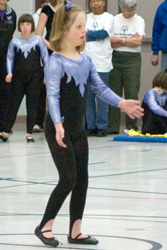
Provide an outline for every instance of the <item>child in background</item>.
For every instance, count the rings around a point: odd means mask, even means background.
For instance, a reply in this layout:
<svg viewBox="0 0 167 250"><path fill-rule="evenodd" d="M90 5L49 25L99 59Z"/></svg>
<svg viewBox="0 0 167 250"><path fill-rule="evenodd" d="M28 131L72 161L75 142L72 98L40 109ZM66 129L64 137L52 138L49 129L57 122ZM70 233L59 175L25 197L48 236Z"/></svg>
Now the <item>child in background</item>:
<svg viewBox="0 0 167 250"><path fill-rule="evenodd" d="M45 28L46 26L46 34L43 38L48 48L50 55L53 52L49 42L49 40L52 24L53 19L54 15L59 7L61 3L61 0L49 0L47 5L46 5L42 8L38 23L36 30L36 35L42 36Z"/></svg>
<svg viewBox="0 0 167 250"><path fill-rule="evenodd" d="M24 95L26 95L27 121L27 137L26 135L27 142L34 142L34 139L32 137L32 131L34 124L35 126L39 94L40 94L42 86L44 77L43 72L40 61L40 57L45 66L49 57L47 48L45 43L42 38L33 34L34 30L35 30L34 23L32 16L28 14L24 14L19 18L18 25L18 29L21 33L19 37L16 37L12 39L9 45L7 55L7 71L6 82L12 82L11 89L12 96L11 97L11 102L6 120L5 129L0 135L0 140L7 141L9 134L9 132L14 124L16 117Z"/></svg>
<svg viewBox="0 0 167 250"><path fill-rule="evenodd" d="M86 106L87 86L89 83L93 92L105 101L122 109L133 119L142 115L142 109L139 105L140 101L130 100L125 100L118 96L103 83L96 70L89 56L85 55L81 52L84 48L86 31L85 27L86 21L86 15L85 11L77 6L70 4L72 2L63 0L53 19L50 41L51 46L54 52L50 57L49 62L45 68L45 75L49 113L47 114L45 126L45 134L53 159L59 174L59 181L52 193L48 202L44 215L40 224L35 230L35 234L44 244L55 247L59 245L59 241L53 237L52 229L54 220L65 200L71 191L70 210L70 222L68 238L68 242L74 244L94 245L98 244L98 240L93 237L81 233L81 225L86 198L88 183L88 146L87 137L85 129L85 118Z"/></svg>
<svg viewBox="0 0 167 250"><path fill-rule="evenodd" d="M142 129L142 133L144 134L148 133L153 134L163 134L167 132L167 73L165 72L160 72L154 77L153 82L153 88L147 91L145 94L142 104L143 110L144 108L144 115L142 118L143 122Z"/></svg>
<svg viewBox="0 0 167 250"><path fill-rule="evenodd" d="M38 108L37 112L36 123L33 129L33 133L38 132L43 132L44 130L44 121L46 110L46 88L44 83L43 82L43 86L39 97ZM41 0L41 5L40 7L33 16L35 27L36 30L38 23L41 12L43 7L49 3L49 0ZM45 37L46 35L46 27L44 27L44 30L42 36Z"/></svg>
<svg viewBox="0 0 167 250"><path fill-rule="evenodd" d="M12 94L11 91L11 86L5 82L5 78L7 73L6 70L6 60L7 50L16 28L16 21L17 17L15 12L8 4L9 0L0 0L0 131L4 131L4 123L6 118L7 112L8 114L9 101Z"/></svg>
<svg viewBox="0 0 167 250"><path fill-rule="evenodd" d="M39 9L37 10L33 16L35 27L36 30L38 24L39 18L39 17L41 13L42 8L49 3L49 0L41 0L41 5ZM44 30L43 36L45 37L46 33L46 27Z"/></svg>
<svg viewBox="0 0 167 250"><path fill-rule="evenodd" d="M42 36L48 48L49 55L50 53L51 55L53 51L52 50L49 43L49 39L54 15L59 7L59 5L61 2L61 0L48 0L48 3L43 6L41 10L37 26L36 27L36 35ZM44 127L44 122L46 111L46 87L47 86L43 85L39 100L37 116L36 124L34 127L33 132L36 132L43 131ZM44 34L45 30L47 32Z"/></svg>

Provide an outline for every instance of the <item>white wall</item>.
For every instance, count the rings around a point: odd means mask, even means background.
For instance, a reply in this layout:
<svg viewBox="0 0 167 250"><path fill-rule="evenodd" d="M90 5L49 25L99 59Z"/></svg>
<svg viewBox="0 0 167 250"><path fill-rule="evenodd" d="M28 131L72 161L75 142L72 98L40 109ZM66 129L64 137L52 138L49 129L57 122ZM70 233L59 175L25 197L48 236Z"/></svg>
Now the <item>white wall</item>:
<svg viewBox="0 0 167 250"><path fill-rule="evenodd" d="M7 3L17 12L18 16L20 16L20 14L27 13L33 13L35 9L35 0L11 0Z"/></svg>

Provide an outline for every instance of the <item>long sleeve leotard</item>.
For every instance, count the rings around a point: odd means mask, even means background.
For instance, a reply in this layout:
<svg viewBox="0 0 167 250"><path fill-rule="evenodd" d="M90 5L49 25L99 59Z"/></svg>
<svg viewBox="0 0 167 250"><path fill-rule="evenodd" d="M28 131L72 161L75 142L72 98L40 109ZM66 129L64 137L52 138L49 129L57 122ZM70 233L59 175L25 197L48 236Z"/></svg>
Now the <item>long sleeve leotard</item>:
<svg viewBox="0 0 167 250"><path fill-rule="evenodd" d="M161 116L167 117L167 112L164 108L167 100L167 93L162 94L158 94L155 90L151 89L147 91L144 97L142 105L144 107L145 111L145 115L147 116L147 110L149 109L155 114Z"/></svg>
<svg viewBox="0 0 167 250"><path fill-rule="evenodd" d="M12 39L9 45L8 51L7 54L7 70L8 74L11 73L15 72L18 78L20 74L29 75L33 72L38 72L41 68L41 64L40 59L41 57L44 67L47 63L49 57L47 48L45 44L45 43L41 37L34 35L32 37L28 39L24 39L17 37Z"/></svg>
<svg viewBox="0 0 167 250"><path fill-rule="evenodd" d="M58 54L51 54L49 62L45 68L45 74L47 93L48 102L50 115L54 124L61 123L63 117L65 125L71 130L79 129L83 128L84 124L86 104L86 100L87 86L89 83L93 92L100 98L106 102L111 105L117 106L118 103L122 98L117 95L104 84L98 74L89 56L85 55L81 53L81 60L72 60Z"/></svg>
<svg viewBox="0 0 167 250"><path fill-rule="evenodd" d="M27 133L31 134L36 121L37 112L39 96L43 85L43 76L44 78L43 70L41 64L41 59L42 57L43 64L46 65L49 58L48 51L44 41L41 37L34 35L28 39L22 39L18 37L12 39L9 45L7 56L7 73L13 73L11 89L12 97L9 106L8 116L6 117L5 130L6 132L10 131L15 121L22 99L26 95L27 122Z"/></svg>

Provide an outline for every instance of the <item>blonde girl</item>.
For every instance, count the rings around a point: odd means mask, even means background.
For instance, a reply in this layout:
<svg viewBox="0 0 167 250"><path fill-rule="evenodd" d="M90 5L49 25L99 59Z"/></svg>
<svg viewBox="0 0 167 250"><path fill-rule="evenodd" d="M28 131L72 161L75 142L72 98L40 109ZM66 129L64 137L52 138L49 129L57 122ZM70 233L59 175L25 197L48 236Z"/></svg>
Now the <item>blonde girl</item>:
<svg viewBox="0 0 167 250"><path fill-rule="evenodd" d="M101 80L90 58L79 51L84 49L86 31L85 27L86 21L86 14L84 10L75 5L71 5L71 1L63 1L56 14L53 21L50 42L51 47L54 51L45 70L46 83L49 112L46 118L45 129L45 134L53 159L58 171L59 177L59 181L52 193L49 199L44 215L40 224L35 230L35 234L44 244L56 247L60 242L54 238L52 232L53 222L63 203L71 191L70 208L70 220L69 231L67 239L69 243L75 244L94 245L98 244L98 240L93 237L81 233L81 224L85 205L88 183L88 144L85 129L85 115L88 77L92 91L109 104L117 106L124 109L132 118L142 116L142 109L138 106L139 102L131 100L127 101L113 93Z"/></svg>

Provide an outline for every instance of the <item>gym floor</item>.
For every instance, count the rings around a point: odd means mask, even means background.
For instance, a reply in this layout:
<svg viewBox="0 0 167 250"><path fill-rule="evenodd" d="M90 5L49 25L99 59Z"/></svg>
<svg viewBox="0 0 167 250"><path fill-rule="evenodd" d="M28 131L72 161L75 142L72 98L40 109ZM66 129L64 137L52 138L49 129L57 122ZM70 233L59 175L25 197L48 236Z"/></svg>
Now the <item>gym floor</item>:
<svg viewBox="0 0 167 250"><path fill-rule="evenodd" d="M113 140L113 136L111 135L102 138L92 137L88 138L89 142L89 186L86 205L82 225L82 233L93 235L99 240L99 244L95 246L88 246L68 244L67 238L69 223L69 196L60 211L55 221L53 231L56 238L62 243L57 247L58 249L87 250L95 249L100 250L155 250L162 249L167 250L167 149L167 145L163 143L119 142ZM13 133L7 142L0 142L0 250L23 250L48 249L48 247L43 245L34 234L34 230L40 221L50 194L58 181L58 174L53 162L43 133L38 133L34 134L35 143L26 143L25 124L16 124L13 129Z"/></svg>

